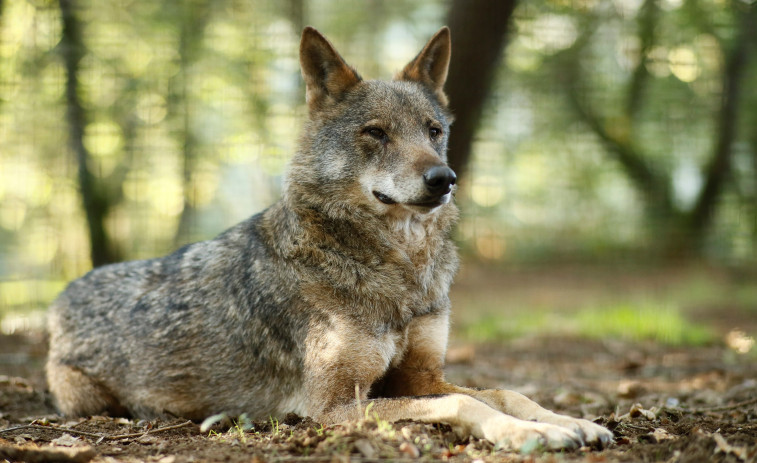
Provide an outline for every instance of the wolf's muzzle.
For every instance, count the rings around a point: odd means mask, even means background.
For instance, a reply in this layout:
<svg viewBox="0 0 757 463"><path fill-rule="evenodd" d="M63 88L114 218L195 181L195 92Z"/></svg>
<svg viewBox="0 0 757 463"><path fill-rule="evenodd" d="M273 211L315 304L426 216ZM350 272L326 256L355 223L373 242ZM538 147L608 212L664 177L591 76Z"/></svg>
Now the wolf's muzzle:
<svg viewBox="0 0 757 463"><path fill-rule="evenodd" d="M429 193L435 196L442 196L448 193L452 190L452 186L456 184L456 174L449 166L439 165L430 168L423 175L424 182Z"/></svg>

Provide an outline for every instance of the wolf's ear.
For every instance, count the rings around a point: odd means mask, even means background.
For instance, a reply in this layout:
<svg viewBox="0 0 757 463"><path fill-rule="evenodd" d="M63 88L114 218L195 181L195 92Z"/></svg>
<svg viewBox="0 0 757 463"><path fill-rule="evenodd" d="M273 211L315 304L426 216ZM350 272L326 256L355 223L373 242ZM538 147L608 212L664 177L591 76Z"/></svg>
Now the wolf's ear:
<svg viewBox="0 0 757 463"><path fill-rule="evenodd" d="M448 27L444 26L433 36L419 54L409 63L405 67L394 79L413 81L421 83L433 90L442 105L448 105L448 100L443 90L447 76L451 53L451 46L450 31Z"/></svg>
<svg viewBox="0 0 757 463"><path fill-rule="evenodd" d="M300 47L300 58L301 70L306 86L306 98L308 106L311 111L323 108L328 103L338 100L341 94L349 89L362 80L358 73L344 61L329 41L315 29L308 26L303 29Z"/></svg>

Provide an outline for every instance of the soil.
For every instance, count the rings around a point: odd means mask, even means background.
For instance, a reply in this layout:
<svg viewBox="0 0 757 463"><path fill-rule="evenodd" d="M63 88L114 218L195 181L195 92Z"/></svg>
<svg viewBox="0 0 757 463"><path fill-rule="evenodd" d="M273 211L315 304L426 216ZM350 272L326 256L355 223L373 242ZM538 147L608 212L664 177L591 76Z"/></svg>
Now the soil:
<svg viewBox="0 0 757 463"><path fill-rule="evenodd" d="M605 450L587 448L554 454L534 447L529 454L506 452L478 439L460 439L449 426L409 422L389 423L369 419L325 428L307 418L290 415L280 422L246 423L245 430L227 421L218 423L211 430L201 433L199 424L178 418L166 421L141 421L97 416L72 420L57 416L46 392L41 368L45 352L43 335L0 336L0 405L0 460L94 462L143 461L169 463L201 461L248 462L283 461L330 461L421 460L533 462L757 462L757 363L753 354L740 355L724 346L675 348L661 345L565 338L532 338L494 345L454 344L449 351L448 380L468 386L509 388L521 391L554 411L597 421L614 431L616 441Z"/></svg>

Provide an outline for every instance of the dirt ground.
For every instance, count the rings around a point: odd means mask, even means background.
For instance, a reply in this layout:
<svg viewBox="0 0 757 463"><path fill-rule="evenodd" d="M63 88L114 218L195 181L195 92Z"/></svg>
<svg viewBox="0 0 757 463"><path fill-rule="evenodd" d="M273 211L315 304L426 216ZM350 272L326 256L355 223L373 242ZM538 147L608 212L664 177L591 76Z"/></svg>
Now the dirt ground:
<svg viewBox="0 0 757 463"><path fill-rule="evenodd" d="M143 421L103 417L69 420L56 415L45 390L41 370L45 352L43 335L0 336L0 363L6 376L0 377L0 460L45 462L58 461L144 461L164 463L203 461L253 462L276 461L307 461L442 460L446 461L567 462L757 462L757 364L753 355L740 355L723 346L675 348L652 344L599 341L565 338L530 338L497 345L454 344L449 351L448 379L463 385L482 387L504 387L518 390L557 411L594 420L612 429L616 441L606 450L583 449L553 454L535 448L528 454L507 453L477 439L459 439L448 426L405 422L391 424L373 419L325 428L307 418L288 416L284 421L247 424L246 429L223 422L203 433L198 425L178 418L168 421Z"/></svg>

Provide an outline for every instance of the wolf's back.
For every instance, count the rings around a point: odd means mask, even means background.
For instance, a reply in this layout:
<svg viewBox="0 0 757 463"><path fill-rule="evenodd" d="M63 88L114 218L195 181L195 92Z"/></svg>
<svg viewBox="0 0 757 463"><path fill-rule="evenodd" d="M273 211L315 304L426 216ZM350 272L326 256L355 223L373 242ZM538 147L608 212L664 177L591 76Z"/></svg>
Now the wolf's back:
<svg viewBox="0 0 757 463"><path fill-rule="evenodd" d="M82 415L80 394L70 390L80 378L72 370L95 380L110 401L124 406L132 415L153 416L166 412L200 418L213 411L245 412L265 415L274 411L278 396L286 396L290 384L296 384L301 356L299 338L307 321L291 312L299 310L295 302L296 285L286 279L283 269L261 238L261 219L258 215L234 227L215 239L186 246L164 258L115 264L96 269L70 284L50 309L49 327L51 342L47 371L49 384L63 412Z"/></svg>

